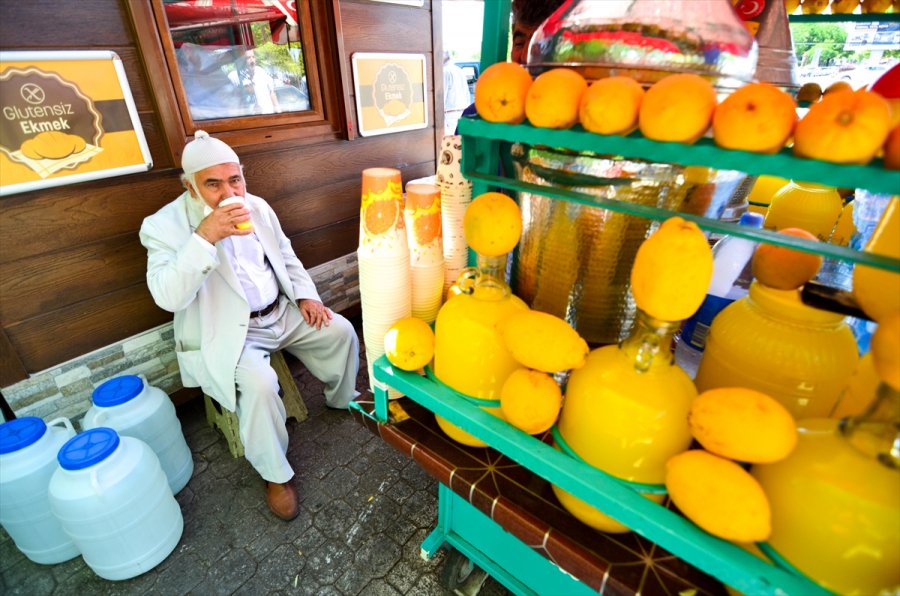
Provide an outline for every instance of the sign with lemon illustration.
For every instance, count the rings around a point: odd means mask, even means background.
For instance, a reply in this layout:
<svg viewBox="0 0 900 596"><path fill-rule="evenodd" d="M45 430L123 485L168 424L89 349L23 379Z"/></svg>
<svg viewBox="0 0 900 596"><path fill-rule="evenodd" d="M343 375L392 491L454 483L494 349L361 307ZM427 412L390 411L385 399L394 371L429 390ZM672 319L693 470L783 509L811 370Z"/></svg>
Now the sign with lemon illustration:
<svg viewBox="0 0 900 596"><path fill-rule="evenodd" d="M107 51L73 51L33 52L0 52L0 196L149 170L152 162L120 58L116 53Z"/></svg>
<svg viewBox="0 0 900 596"><path fill-rule="evenodd" d="M426 94L425 54L379 53L355 53L352 58L354 84L359 131L361 136L370 136L423 128L429 123L425 100Z"/></svg>

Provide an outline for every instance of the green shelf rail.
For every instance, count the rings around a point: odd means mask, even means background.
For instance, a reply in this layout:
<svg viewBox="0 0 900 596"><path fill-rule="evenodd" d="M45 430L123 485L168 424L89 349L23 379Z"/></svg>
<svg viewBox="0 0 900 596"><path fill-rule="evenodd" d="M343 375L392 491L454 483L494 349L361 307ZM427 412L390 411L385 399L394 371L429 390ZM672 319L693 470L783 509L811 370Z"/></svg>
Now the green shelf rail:
<svg viewBox="0 0 900 596"><path fill-rule="evenodd" d="M487 443L493 448L541 477L603 511L643 536L698 568L746 594L783 594L825 595L830 593L809 580L768 563L734 544L710 535L682 516L641 496L611 476L588 464L582 462L523 432L472 404L438 381L394 368L383 355L373 365L375 379L400 391L413 400ZM388 422L387 390L375 387L376 415L380 422Z"/></svg>
<svg viewBox="0 0 900 596"><path fill-rule="evenodd" d="M467 137L497 141L516 142L626 157L690 166L705 166L717 169L741 171L753 175L770 175L784 178L853 189L859 188L882 194L900 194L900 170L887 170L879 158L868 165L847 165L796 157L787 148L771 155L719 148L710 138L702 138L692 145L670 142L659 142L648 139L636 132L628 136L602 135L586 131L579 125L563 130L537 128L528 123L513 125L486 122L477 117L466 117L459 120L459 130L465 143ZM474 162L464 161L465 170L474 171Z"/></svg>

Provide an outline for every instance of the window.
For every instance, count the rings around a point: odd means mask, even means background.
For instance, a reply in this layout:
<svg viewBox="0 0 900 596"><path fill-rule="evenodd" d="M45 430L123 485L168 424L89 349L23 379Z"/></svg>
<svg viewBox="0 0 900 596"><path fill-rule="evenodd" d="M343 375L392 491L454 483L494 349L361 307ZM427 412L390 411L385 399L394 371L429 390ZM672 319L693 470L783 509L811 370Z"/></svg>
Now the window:
<svg viewBox="0 0 900 596"><path fill-rule="evenodd" d="M170 147L175 158L189 135L201 128L236 146L281 140L346 136L345 125L347 108L336 47L340 32L335 29L334 13L336 0L150 0L146 2L127 2Z"/></svg>

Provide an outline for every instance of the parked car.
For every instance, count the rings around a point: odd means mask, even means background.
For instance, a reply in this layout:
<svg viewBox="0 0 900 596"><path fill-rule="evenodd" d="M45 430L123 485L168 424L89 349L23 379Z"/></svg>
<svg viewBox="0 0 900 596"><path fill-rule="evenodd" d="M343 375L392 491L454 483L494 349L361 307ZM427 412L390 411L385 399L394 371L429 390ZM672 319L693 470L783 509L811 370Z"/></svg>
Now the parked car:
<svg viewBox="0 0 900 596"><path fill-rule="evenodd" d="M274 88L279 105L283 111L302 111L310 109L309 96L297 87L290 85L281 85Z"/></svg>
<svg viewBox="0 0 900 596"><path fill-rule="evenodd" d="M470 97L470 102L474 102L474 93L475 85L480 74L480 64L476 61L468 61L454 63L462 69L466 76Z"/></svg>

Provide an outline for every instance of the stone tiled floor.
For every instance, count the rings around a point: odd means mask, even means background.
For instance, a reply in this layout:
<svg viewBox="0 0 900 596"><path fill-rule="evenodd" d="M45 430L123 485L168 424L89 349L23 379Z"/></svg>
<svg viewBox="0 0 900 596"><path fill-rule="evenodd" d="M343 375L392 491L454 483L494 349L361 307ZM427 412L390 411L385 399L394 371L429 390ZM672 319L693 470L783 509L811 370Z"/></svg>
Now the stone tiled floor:
<svg viewBox="0 0 900 596"><path fill-rule="evenodd" d="M290 440L288 456L296 471L295 481L300 496L301 514L289 523L275 518L265 506L262 480L244 459L232 458L221 435L207 426L200 398L179 407L177 412L196 464L191 481L177 496L184 516L184 533L176 549L157 567L131 580L112 582L98 578L80 557L52 566L34 564L19 552L5 532L0 530L0 593L11 595L74 594L209 594L434 595L446 593L439 578L446 555L443 549L429 562L419 558L419 545L435 525L437 513L437 484L420 467L354 421L349 413L325 408L321 383L294 362L295 378L311 414L305 422L288 421ZM489 577L479 593L494 596L509 593ZM365 355L362 349L359 390L367 390Z"/></svg>

